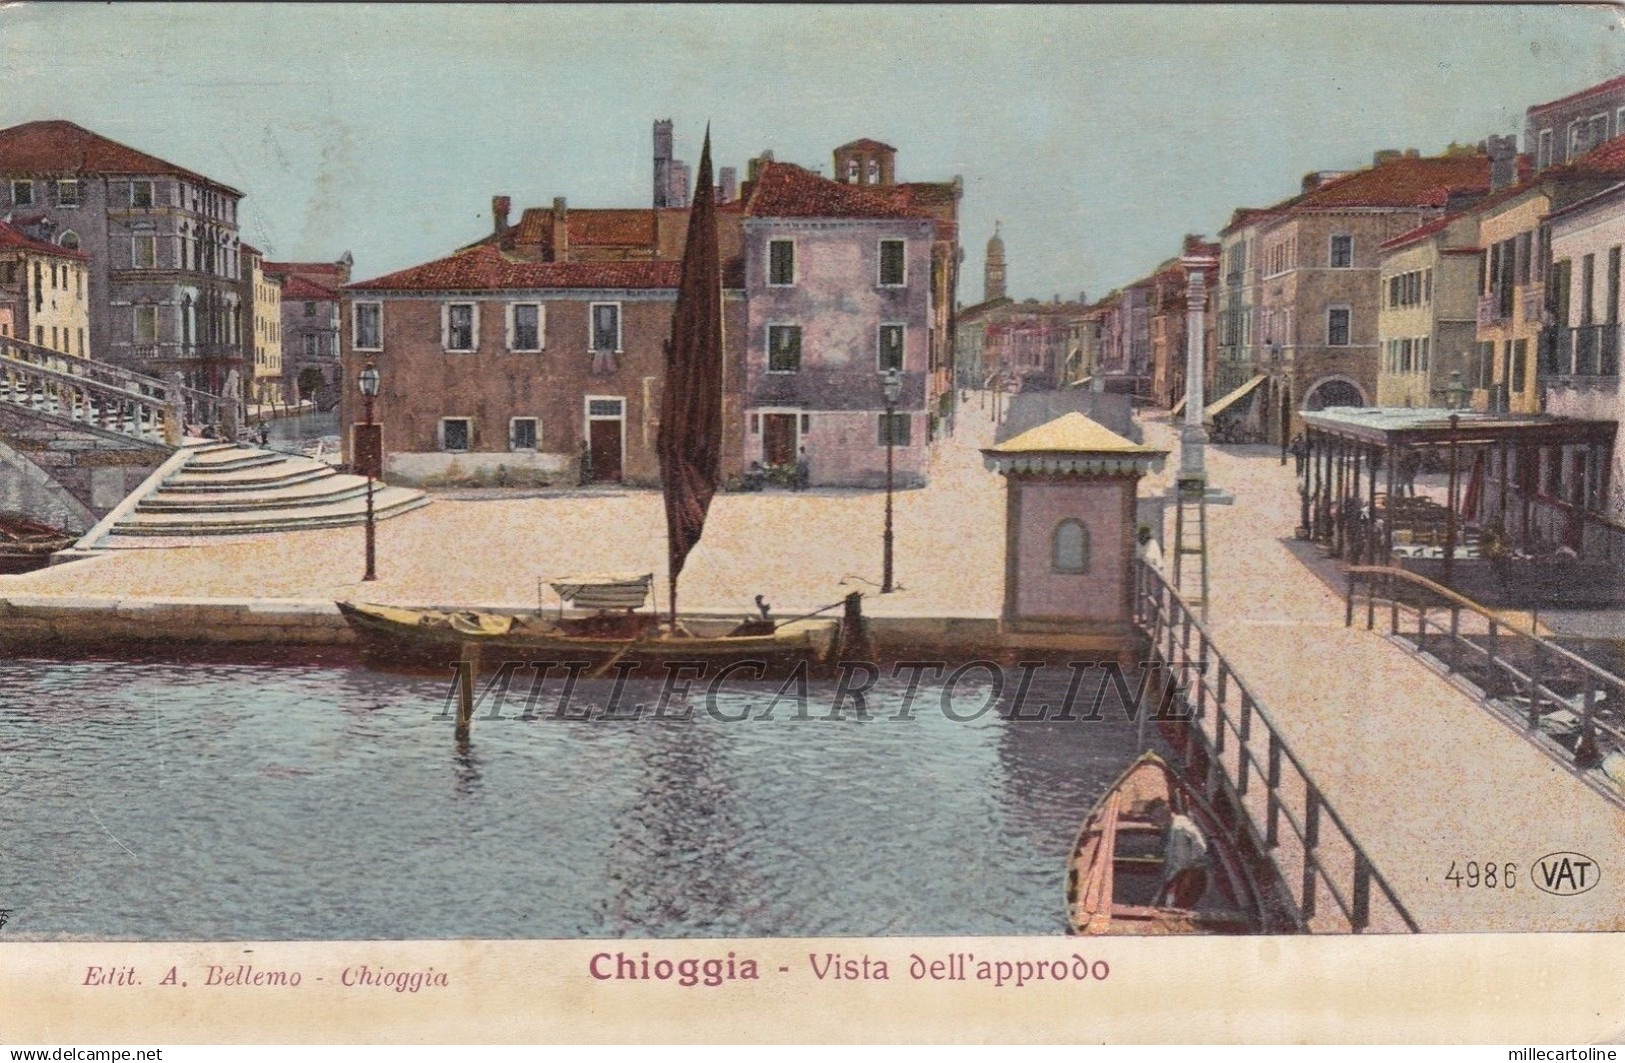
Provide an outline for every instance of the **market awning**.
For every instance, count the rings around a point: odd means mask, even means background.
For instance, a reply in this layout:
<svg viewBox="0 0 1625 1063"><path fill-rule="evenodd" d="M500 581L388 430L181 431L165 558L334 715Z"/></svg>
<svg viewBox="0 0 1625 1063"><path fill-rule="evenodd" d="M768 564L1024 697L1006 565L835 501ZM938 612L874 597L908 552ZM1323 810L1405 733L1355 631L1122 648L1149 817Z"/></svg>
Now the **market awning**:
<svg viewBox="0 0 1625 1063"><path fill-rule="evenodd" d="M1183 412L1185 405L1185 399L1183 396L1170 410L1171 417L1177 417Z"/></svg>
<svg viewBox="0 0 1625 1063"><path fill-rule="evenodd" d="M1089 386L1093 378L1090 376L1072 382L1068 387L1079 388Z"/></svg>
<svg viewBox="0 0 1625 1063"><path fill-rule="evenodd" d="M1254 377L1217 401L1208 406L1205 412L1206 419L1212 419L1252 393L1259 385L1267 379L1267 375L1260 374Z"/></svg>

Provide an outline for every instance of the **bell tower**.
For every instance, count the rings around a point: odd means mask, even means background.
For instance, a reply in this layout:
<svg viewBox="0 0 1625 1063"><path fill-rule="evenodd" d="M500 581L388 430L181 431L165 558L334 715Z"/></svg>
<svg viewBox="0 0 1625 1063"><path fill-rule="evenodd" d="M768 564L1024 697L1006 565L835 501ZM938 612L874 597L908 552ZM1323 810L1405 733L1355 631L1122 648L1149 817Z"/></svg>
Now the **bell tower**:
<svg viewBox="0 0 1625 1063"><path fill-rule="evenodd" d="M1000 223L996 221L994 234L987 244L984 267L984 302L1006 297L1006 264L1004 242L999 234Z"/></svg>

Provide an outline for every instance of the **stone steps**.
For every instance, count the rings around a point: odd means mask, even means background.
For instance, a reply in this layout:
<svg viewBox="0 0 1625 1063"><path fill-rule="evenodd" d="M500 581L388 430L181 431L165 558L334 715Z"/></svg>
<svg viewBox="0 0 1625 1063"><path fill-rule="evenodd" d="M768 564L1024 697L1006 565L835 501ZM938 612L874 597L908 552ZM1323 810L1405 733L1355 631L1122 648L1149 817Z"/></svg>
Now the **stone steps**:
<svg viewBox="0 0 1625 1063"><path fill-rule="evenodd" d="M365 522L365 496L311 505L288 506L279 508L261 507L250 509L239 508L209 512L154 512L139 508L135 514L115 527L113 538L154 536L177 537L293 531L355 525ZM375 492L375 519L386 519L428 504L428 499L419 492L399 487L385 487Z"/></svg>
<svg viewBox="0 0 1625 1063"><path fill-rule="evenodd" d="M323 462L244 445L187 439L188 462L112 526L103 546L112 549L169 546L199 537L259 534L356 525L365 522L367 482L363 477L341 473ZM374 519L387 519L427 504L428 500L421 491L374 483Z"/></svg>

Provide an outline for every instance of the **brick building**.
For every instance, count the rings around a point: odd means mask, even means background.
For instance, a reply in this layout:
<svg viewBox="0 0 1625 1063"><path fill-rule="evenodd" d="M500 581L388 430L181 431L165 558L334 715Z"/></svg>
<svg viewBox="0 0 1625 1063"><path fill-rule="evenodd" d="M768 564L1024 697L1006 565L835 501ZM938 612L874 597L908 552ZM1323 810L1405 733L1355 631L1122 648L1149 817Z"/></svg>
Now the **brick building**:
<svg viewBox="0 0 1625 1063"><path fill-rule="evenodd" d="M391 474L418 482L502 476L574 481L586 446L594 479L653 484L658 474L653 450L667 338L688 222L686 207L572 208L563 197L513 218L510 197L493 197L491 233L444 259L343 289L344 379L350 380L369 357L384 371ZM792 466L805 448L814 485L875 485L883 480L888 436L902 483L923 479L932 434L945 430L953 399L953 292L957 279L959 182L896 182L894 159L876 171L877 182L830 180L764 155L750 162L748 181L718 208L718 243L724 265L726 478L735 479L749 462ZM904 374L895 421L885 421L881 372L893 364ZM539 336L545 352L510 351L508 327ZM455 313L458 347L425 324ZM891 148L865 140L836 150L875 153ZM344 388L344 418L354 416L351 388ZM668 148L657 125L656 159ZM379 346L356 346L360 335Z"/></svg>
<svg viewBox="0 0 1625 1063"><path fill-rule="evenodd" d="M376 412L384 426L389 479L421 484L469 482L574 484L582 478L584 463L591 481L650 485L658 482L657 433L664 360L680 269L675 261L520 263L491 246L482 246L345 288L344 379L353 380L368 361L376 363L383 379ZM725 440L724 477L737 477L741 468L738 400L725 404L725 422L736 428ZM738 293L725 299L725 334L743 334ZM341 419L346 428L360 416L354 387L341 390Z"/></svg>
<svg viewBox="0 0 1625 1063"><path fill-rule="evenodd" d="M1183 398L1185 386L1188 307L1187 298L1191 273L1184 259L1190 255L1212 260L1214 265L1202 270L1210 294L1213 290L1220 246L1197 235L1186 235L1181 256L1163 263L1149 280L1148 294L1151 394L1153 401L1171 408ZM1213 359L1206 359L1210 385L1213 371ZM1210 325L1214 316L1208 313L1204 320ZM1207 393L1210 398L1217 398L1210 386Z"/></svg>
<svg viewBox="0 0 1625 1063"><path fill-rule="evenodd" d="M350 279L354 258L347 252L333 262L263 262L263 274L281 284L281 353L284 390L289 402L312 401L325 409L334 405L343 384L340 372L340 348L341 289Z"/></svg>
<svg viewBox="0 0 1625 1063"><path fill-rule="evenodd" d="M1272 208L1258 227L1256 241L1259 276L1256 342L1281 364L1277 394L1286 397L1290 409L1370 405L1376 400L1380 351L1378 325L1380 290L1381 244L1461 208L1490 190L1490 158L1479 152L1423 157L1413 152L1378 152L1369 168L1329 177L1319 173L1306 176L1301 194Z"/></svg>

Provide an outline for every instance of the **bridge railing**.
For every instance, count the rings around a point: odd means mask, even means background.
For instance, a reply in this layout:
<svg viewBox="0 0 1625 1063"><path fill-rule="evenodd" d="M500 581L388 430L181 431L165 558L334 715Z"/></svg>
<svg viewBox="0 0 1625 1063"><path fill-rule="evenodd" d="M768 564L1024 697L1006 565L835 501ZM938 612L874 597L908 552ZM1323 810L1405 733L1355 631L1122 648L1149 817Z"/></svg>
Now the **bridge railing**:
<svg viewBox="0 0 1625 1063"><path fill-rule="evenodd" d="M1440 584L1397 567L1355 566L1347 571L1345 624L1352 627L1363 601L1366 629L1377 629L1379 604L1387 615L1388 635L1405 640L1440 663L1447 671L1470 681L1482 692L1481 704L1520 725L1546 753L1584 770L1595 769L1610 752L1625 752L1625 680L1536 632L1532 622L1500 615ZM1625 804L1625 793L1594 778L1597 790L1616 802Z"/></svg>
<svg viewBox="0 0 1625 1063"><path fill-rule="evenodd" d="M10 403L165 446L180 446L182 429L179 402L163 396L155 397L85 376L0 356L0 379L4 384L4 396Z"/></svg>
<svg viewBox="0 0 1625 1063"><path fill-rule="evenodd" d="M1419 926L1325 795L1325 791L1282 736L1260 699L1247 687L1218 650L1199 616L1154 568L1140 562L1136 620L1150 638L1153 660L1164 672L1182 680L1184 707L1192 716L1183 732L1185 764L1202 772L1209 795L1223 794L1258 852L1271 861L1287 885L1292 918L1302 929L1361 932L1371 928L1418 932ZM1321 910L1322 893L1332 901L1332 911Z"/></svg>
<svg viewBox="0 0 1625 1063"><path fill-rule="evenodd" d="M178 445L185 424L215 425L221 422L224 402L221 397L167 380L142 374L111 364L52 350L15 337L0 337L0 363L18 367L31 366L60 376L75 377L100 387L85 387L86 395L100 395L109 388L178 409L174 445Z"/></svg>

